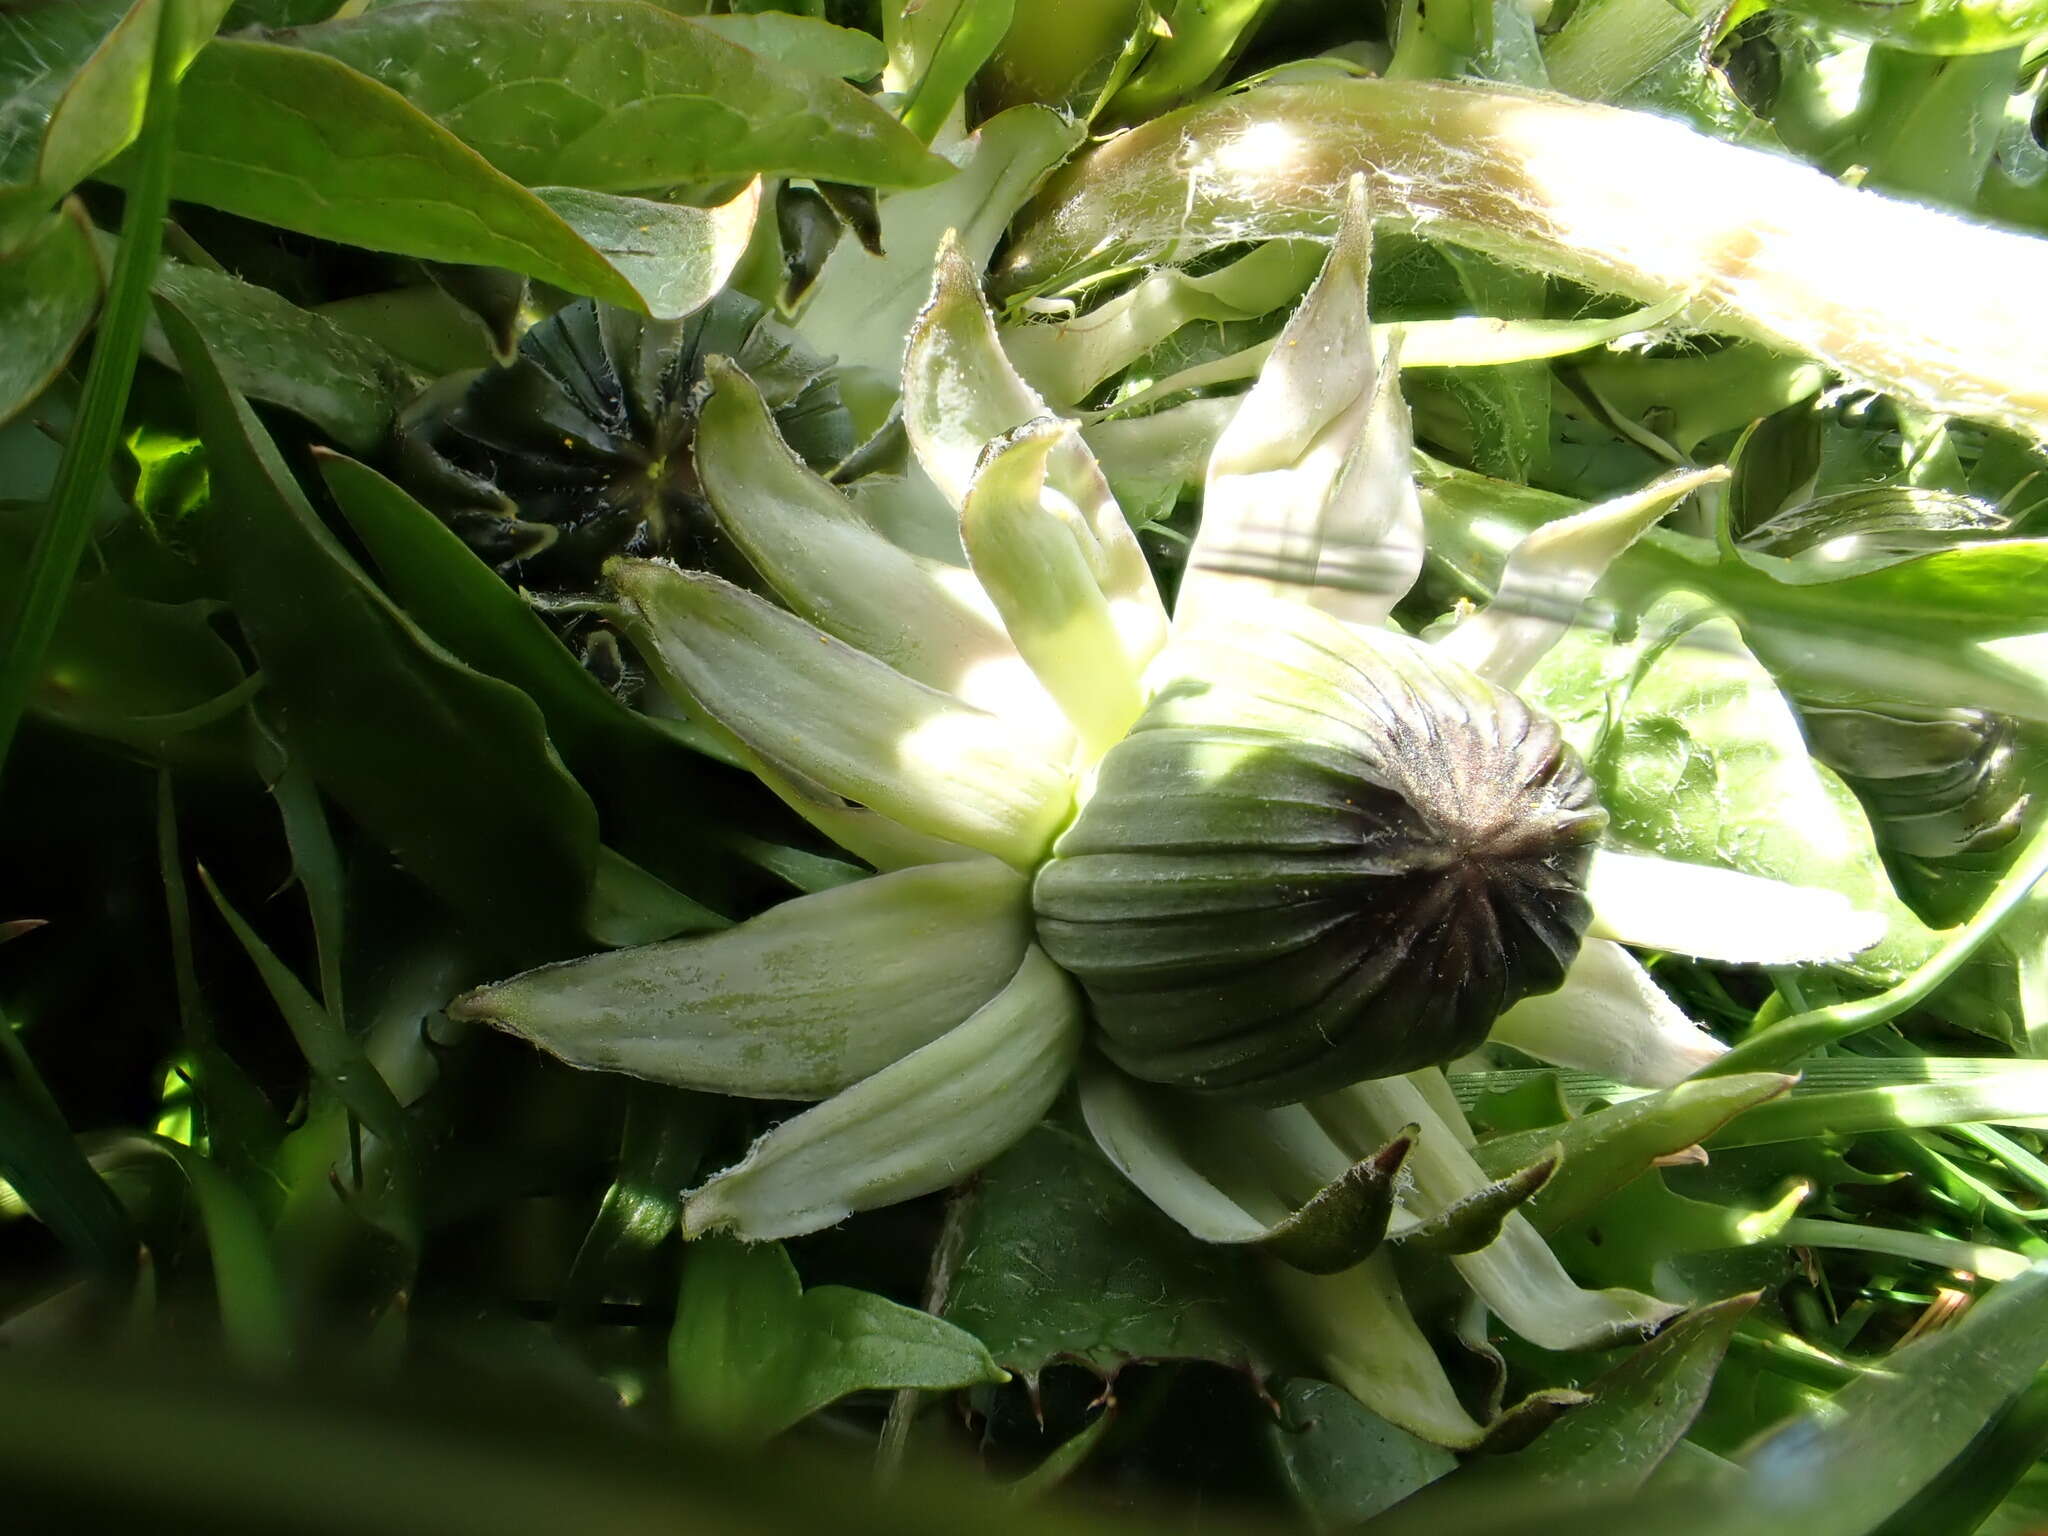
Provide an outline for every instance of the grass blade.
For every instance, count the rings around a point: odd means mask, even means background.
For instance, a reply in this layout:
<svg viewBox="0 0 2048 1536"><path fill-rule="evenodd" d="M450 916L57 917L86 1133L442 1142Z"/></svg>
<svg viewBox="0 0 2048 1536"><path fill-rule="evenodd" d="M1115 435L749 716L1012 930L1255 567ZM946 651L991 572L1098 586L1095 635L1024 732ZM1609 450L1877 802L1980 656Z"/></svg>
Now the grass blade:
<svg viewBox="0 0 2048 1536"><path fill-rule="evenodd" d="M216 907L256 968L316 1078L368 1128L391 1146L398 1163L410 1166L410 1125L395 1095L355 1040L350 1037L226 899L203 866L199 877Z"/></svg>
<svg viewBox="0 0 2048 1536"><path fill-rule="evenodd" d="M92 514L123 419L149 313L149 287L156 268L169 196L176 101L180 0L171 0L160 10L137 169L125 208L123 234L77 417L66 442L48 512L31 555L22 600L4 658L0 658L0 767L4 763L92 530Z"/></svg>

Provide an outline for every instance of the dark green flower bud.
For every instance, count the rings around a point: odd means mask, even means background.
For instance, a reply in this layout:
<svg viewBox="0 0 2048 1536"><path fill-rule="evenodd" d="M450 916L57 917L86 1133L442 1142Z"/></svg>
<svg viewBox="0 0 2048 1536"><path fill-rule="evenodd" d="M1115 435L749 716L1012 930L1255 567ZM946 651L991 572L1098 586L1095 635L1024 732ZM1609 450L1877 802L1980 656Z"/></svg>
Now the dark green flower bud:
<svg viewBox="0 0 2048 1536"><path fill-rule="evenodd" d="M1122 1068L1147 1081L1277 1104L1449 1060L1481 1043L1497 1016L1522 998L1558 987L1591 917L1582 882L1604 818L1585 770L1549 719L1424 645L1393 633L1358 632L1312 612L1277 608L1180 650L1182 664L1130 733L1102 761L1094 791L1035 882L1038 933L1045 949L1086 987L1101 1047Z"/></svg>

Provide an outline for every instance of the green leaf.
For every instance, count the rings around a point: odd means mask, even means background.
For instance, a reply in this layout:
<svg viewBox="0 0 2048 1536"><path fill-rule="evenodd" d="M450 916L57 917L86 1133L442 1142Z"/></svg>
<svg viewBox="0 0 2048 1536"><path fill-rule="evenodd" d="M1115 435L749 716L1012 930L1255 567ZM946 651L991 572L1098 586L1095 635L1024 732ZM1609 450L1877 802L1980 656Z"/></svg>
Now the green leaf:
<svg viewBox="0 0 2048 1536"><path fill-rule="evenodd" d="M1015 974L1030 937L1023 881L993 859L902 870L789 902L724 933L600 955L547 967L468 994L450 1006L451 1016L485 1021L521 1036L578 1067L619 1071L679 1086L759 1098L819 1099L838 1092L941 1036L991 1000Z"/></svg>
<svg viewBox="0 0 2048 1536"><path fill-rule="evenodd" d="M885 402L877 412L876 425L899 390L907 334L932 292L932 257L947 229L954 230L976 271L986 263L1011 220L1041 178L1079 143L1083 130L1057 113L1041 106L1023 106L995 116L947 154L957 168L950 177L929 188L885 196L881 204L885 254L871 255L855 241L841 241L828 259L808 297L802 317L802 332L813 345L837 357L843 381L852 372Z"/></svg>
<svg viewBox="0 0 2048 1536"><path fill-rule="evenodd" d="M123 235L83 392L65 444L48 508L26 568L20 602L9 615L8 643L0 657L0 767L4 763L91 533L94 510L127 405L149 306L148 286L156 265L168 200L180 49L189 41L176 24L194 14L169 0L170 8L142 11L140 43L129 36L127 23L116 29L116 53L124 59L131 44L143 48L142 61L110 66L141 74L122 85L142 119L143 153L138 180L124 207ZM80 77L96 110L111 110L114 104L97 98L108 81L89 67ZM77 119L62 102L49 130Z"/></svg>
<svg viewBox="0 0 2048 1536"><path fill-rule="evenodd" d="M1701 1530L1729 1532L1795 1527L1805 1536L1863 1536L1966 1449L1980 1428L2031 1379L2048 1357L2048 1268L2038 1266L1979 1297L1962 1320L1886 1357L1884 1370L1863 1373L1831 1397L1824 1410L1770 1435L1738 1460L1749 1474L1740 1497Z"/></svg>
<svg viewBox="0 0 2048 1536"><path fill-rule="evenodd" d="M1213 78L1248 44L1255 29L1274 8L1275 0L1178 0L1160 9L1168 21L1165 36L1151 47L1136 70L1103 109L1114 121L1131 122L1154 116L1194 94Z"/></svg>
<svg viewBox="0 0 2048 1536"><path fill-rule="evenodd" d="M247 676L234 650L213 625L218 605L208 602L159 603L126 591L114 575L103 575L73 585L31 686L26 706L33 717L158 758L175 758L181 765L231 773L249 771L251 742L245 729L223 718L237 713L262 683ZM9 519L0 526L0 612L10 611L21 595L28 548L25 530Z"/></svg>
<svg viewBox="0 0 2048 1536"><path fill-rule="evenodd" d="M577 930L594 875L597 817L587 798L556 760L535 705L516 689L469 669L432 643L366 579L314 513L247 405L230 391L190 319L166 305L162 323L183 367L210 459L216 492L197 529L201 550L251 641L298 750L323 788L415 875L502 941L524 936L554 947Z"/></svg>
<svg viewBox="0 0 2048 1536"><path fill-rule="evenodd" d="M1281 1413L1267 1431L1289 1493L1318 1532L1343 1531L1364 1523L1455 1469L1457 1457L1379 1417L1344 1390L1323 1382L1295 1378L1278 1384L1273 1391Z"/></svg>
<svg viewBox="0 0 2048 1536"><path fill-rule="evenodd" d="M837 80L823 79L748 50L707 28L636 0L596 6L571 0L427 0L282 34L293 46L321 53L384 83L518 182L628 193L758 174L792 175L883 187L927 185L945 175L948 168L872 102Z"/></svg>
<svg viewBox="0 0 2048 1536"><path fill-rule="evenodd" d="M685 1427L719 1439L747 1443L768 1439L848 1393L881 1389L949 1390L1007 1379L978 1341L958 1327L869 1293L833 1285L805 1290L780 1244L745 1245L728 1238L704 1238L692 1243L686 1253L681 1294L668 1354L676 1412Z"/></svg>
<svg viewBox="0 0 2048 1536"><path fill-rule="evenodd" d="M1461 1529L1461 1516L1559 1493L1582 1499L1636 1490L1669 1455L1699 1412L1733 1331L1759 1298L1750 1293L1684 1315L1588 1387L1593 1400L1574 1409L1518 1454L1474 1461L1408 1502L1385 1524L1389 1536Z"/></svg>
<svg viewBox="0 0 2048 1536"><path fill-rule="evenodd" d="M134 1275L140 1242L127 1212L80 1149L67 1127L11 1082L0 1077L0 1176L78 1261L104 1275L123 1280ZM13 1029L12 1023L0 1019L0 1028Z"/></svg>
<svg viewBox="0 0 2048 1536"><path fill-rule="evenodd" d="M10 419L37 397L61 372L89 327L100 302L103 278L88 222L81 205L68 201L15 249L0 256L0 318L10 342L0 362L0 423Z"/></svg>
<svg viewBox="0 0 2048 1536"><path fill-rule="evenodd" d="M1946 56L1995 52L2027 44L2048 32L2048 5L2039 0L1776 0L1773 8L1815 21L1832 30L1882 43L1888 47Z"/></svg>
<svg viewBox="0 0 2048 1536"><path fill-rule="evenodd" d="M995 1360L1033 1382L1049 1364L1070 1359L1112 1379L1127 1363L1178 1359L1207 1360L1264 1375L1285 1356L1285 1345L1274 1333L1269 1307L1241 1258L1195 1240L1161 1212L1105 1161L1085 1135L1056 1122L1039 1126L984 1171L966 1217L964 1245L944 1314L985 1342Z"/></svg>
<svg viewBox="0 0 2048 1536"><path fill-rule="evenodd" d="M430 638L469 666L521 689L541 709L551 741L602 808L605 836L643 863L660 859L660 872L706 902L728 909L750 875L738 865L743 859L802 889L816 889L852 874L848 867L765 842L745 830L754 818L729 779L703 757L728 755L724 742L681 720L658 720L629 708L577 660L520 595L477 557L449 527L382 475L353 460L315 450L327 487L384 578L384 586ZM630 879L622 861L604 850L598 871L601 884ZM683 926L717 926L697 920Z"/></svg>
<svg viewBox="0 0 2048 1536"><path fill-rule="evenodd" d="M929 0L923 4L885 7L881 19L893 87L904 94L900 114L904 127L929 143L961 99L973 77L999 45L1012 22L1015 0Z"/></svg>
<svg viewBox="0 0 2048 1536"><path fill-rule="evenodd" d="M1786 1092L1795 1080L1777 1073L1737 1074L1691 1082L1594 1111L1564 1124L1490 1138L1478 1144L1474 1155L1487 1173L1502 1177L1552 1146L1562 1150L1562 1165L1526 1210L1540 1231L1554 1231L1592 1210L1606 1197L1647 1171L1656 1160L1704 1141L1728 1122Z"/></svg>
<svg viewBox="0 0 2048 1536"><path fill-rule="evenodd" d="M436 261L502 267L631 309L646 308L636 284L540 196L494 170L472 150L387 88L323 54L261 42L223 38L200 55L190 79L210 110L186 115L179 134L174 180L178 197L329 240ZM603 239L618 223L608 215L592 232ZM346 123L347 131L337 139L319 126ZM305 115L306 101L323 103L317 119Z"/></svg>
<svg viewBox="0 0 2048 1536"><path fill-rule="evenodd" d="M613 267L637 294L637 307L657 320L678 319L694 313L722 289L747 248L759 209L762 188L755 180L722 205L706 208L594 192L572 187L539 187L534 194Z"/></svg>
<svg viewBox="0 0 2048 1536"><path fill-rule="evenodd" d="M671 773L682 774L678 738L694 741L690 730L675 722L675 733L626 707L575 658L516 591L481 562L449 527L382 474L352 459L322 452L315 454L329 491L385 578L386 586L434 641L477 670L511 683L530 696L545 716L550 737L579 772L588 775L607 758L653 745Z"/></svg>
<svg viewBox="0 0 2048 1536"><path fill-rule="evenodd" d="M1917 630L1931 629L1960 640L2035 633L2041 624L2041 611L2025 599L2030 588L2048 578L2048 539L1982 540L1860 569L1851 561L1847 570L1824 561L1779 560L1750 554L1744 557L1789 589L1784 600L1830 613L1853 611L1885 614L1887 622Z"/></svg>
<svg viewBox="0 0 2048 1536"><path fill-rule="evenodd" d="M1595 775L1617 841L1671 858L1838 892L1863 911L1884 914L1890 928L1883 942L1844 964L1851 973L1891 979L1927 955L1934 938L1892 891L1861 808L1837 777L1811 759L1797 721L1769 673L1749 654L1731 623L1694 597L1680 593L1650 609L1631 644L1588 630L1567 635L1531 674L1522 692L1556 717Z"/></svg>
<svg viewBox="0 0 2048 1536"><path fill-rule="evenodd" d="M228 902L203 866L199 876L210 898L255 967L316 1080L391 1148L402 1165L410 1160L413 1137L405 1112L382 1076L338 1019L323 1006Z"/></svg>
<svg viewBox="0 0 2048 1536"><path fill-rule="evenodd" d="M786 67L857 82L870 80L881 73L887 61L887 49L872 34L819 19L770 9L751 14L707 15L691 17L691 24Z"/></svg>
<svg viewBox="0 0 2048 1536"><path fill-rule="evenodd" d="M270 1236L250 1198L206 1154L161 1136L119 1132L96 1146L102 1157L139 1159L161 1157L172 1163L186 1182L203 1227L220 1317L221 1335L228 1354L241 1366L256 1371L280 1371L291 1362L294 1342L282 1282L270 1245Z"/></svg>
<svg viewBox="0 0 2048 1536"><path fill-rule="evenodd" d="M109 162L143 132L160 22L170 23L158 65L166 89L181 76L221 22L227 0L66 0L62 3L10 8L0 23L0 219L0 250L10 249L34 228L52 204Z"/></svg>
<svg viewBox="0 0 2048 1536"><path fill-rule="evenodd" d="M2017 597L2005 593L1986 598L1989 627L1977 631L1968 605L1942 609L1863 584L1870 571L1837 581L1804 581L1823 566L1754 553L1726 561L1712 540L1655 528L1612 565L1595 601L1612 607L1618 627L1637 622L1676 588L1699 593L1734 616L1748 644L1784 685L1808 697L1848 704L1920 703L1947 709L1959 698L2028 720L2048 717L2048 697L2029 672L2001 661L1975 642L2009 632ZM1431 562L1475 595L1494 591L1510 549L1537 527L1582 509L1568 498L1422 460L1418 466ZM1205 420L1189 406L1165 413L1176 432L1132 422L1112 442L1123 475L1157 473L1131 460L1167 445L1182 463L1199 449ZM1913 614L1909 625L1894 620L1899 601ZM1986 545L1994 551L2012 551L2014 543Z"/></svg>
<svg viewBox="0 0 2048 1536"><path fill-rule="evenodd" d="M376 344L295 305L273 291L222 273L165 259L158 268L151 290L189 317L203 335L226 381L237 393L291 410L349 448L367 452L382 446L398 409L417 393L424 380ZM160 324L153 319L143 341L146 352L159 363L177 367L176 356Z"/></svg>
<svg viewBox="0 0 2048 1536"><path fill-rule="evenodd" d="M678 1228L683 1190L696 1173L719 1113L711 1100L653 1085L639 1085L628 1101L616 1172L564 1281L557 1313L559 1328L595 1323L600 1305L615 1298L651 1303L657 1252Z"/></svg>

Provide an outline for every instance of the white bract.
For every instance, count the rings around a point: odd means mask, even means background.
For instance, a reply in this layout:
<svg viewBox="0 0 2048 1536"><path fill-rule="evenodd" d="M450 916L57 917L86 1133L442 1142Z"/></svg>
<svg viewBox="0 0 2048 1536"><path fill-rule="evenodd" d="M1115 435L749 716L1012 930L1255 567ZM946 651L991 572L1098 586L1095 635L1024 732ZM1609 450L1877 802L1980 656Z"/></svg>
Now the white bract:
<svg viewBox="0 0 2048 1536"><path fill-rule="evenodd" d="M1078 1075L1083 1114L1110 1161L1199 1239L1257 1246L1338 1380L1385 1416L1448 1445L1482 1440L1405 1311L1381 1239L1442 1252L1488 1309L1541 1348L1580 1348L1642 1333L1678 1310L1652 1296L1578 1288L1517 1207L1549 1169L1489 1182L1437 1066L1314 1092L1295 1104L1226 1102L1130 1076L1089 1044L1090 1006L1032 899L1032 881L1093 789L1105 754L1184 695L1225 711L1252 668L1267 689L1309 651L1368 671L1387 655L1420 656L1454 709L1512 688L1565 628L1608 562L1712 472L1687 473L1538 531L1513 556L1496 600L1424 651L1389 625L1425 554L1394 354L1365 314L1370 236L1358 182L1330 255L1217 444L1172 626L1134 534L1073 424L1056 417L1006 360L972 266L949 244L904 362L903 418L921 470L958 512L964 566L903 550L783 446L761 397L735 368L714 364L696 452L718 519L779 603L704 573L616 561L611 574L634 639L677 700L733 737L744 759L799 812L883 872L868 880L790 902L732 930L550 966L469 995L455 1011L513 1030L568 1061L723 1094L816 1100L686 1197L684 1230L780 1239L956 1183L1025 1134ZM1599 853L1588 880L1597 926L1556 989L1507 1010L1494 1035L1528 1053L1646 1087L1675 1084L1722 1048L1681 1014L1622 946L1631 940L1728 962L1836 959L1875 941L1880 925L1833 895L1641 857ZM1235 768L1227 738L1182 774L1211 781ZM1255 726L1314 713L1281 700Z"/></svg>

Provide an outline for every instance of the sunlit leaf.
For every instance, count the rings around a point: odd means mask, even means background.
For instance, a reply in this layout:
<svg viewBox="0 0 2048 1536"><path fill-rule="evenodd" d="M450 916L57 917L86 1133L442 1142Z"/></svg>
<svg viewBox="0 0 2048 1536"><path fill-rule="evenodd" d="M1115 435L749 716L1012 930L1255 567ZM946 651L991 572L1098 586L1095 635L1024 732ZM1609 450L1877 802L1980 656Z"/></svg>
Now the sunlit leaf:
<svg viewBox="0 0 2048 1536"><path fill-rule="evenodd" d="M802 1288L795 1268L778 1244L745 1245L728 1238L704 1238L688 1248L669 1359L676 1413L687 1427L714 1438L746 1443L766 1439L848 1393L883 1388L952 1389L1005 1379L980 1343L956 1326L872 1294L839 1286Z"/></svg>

